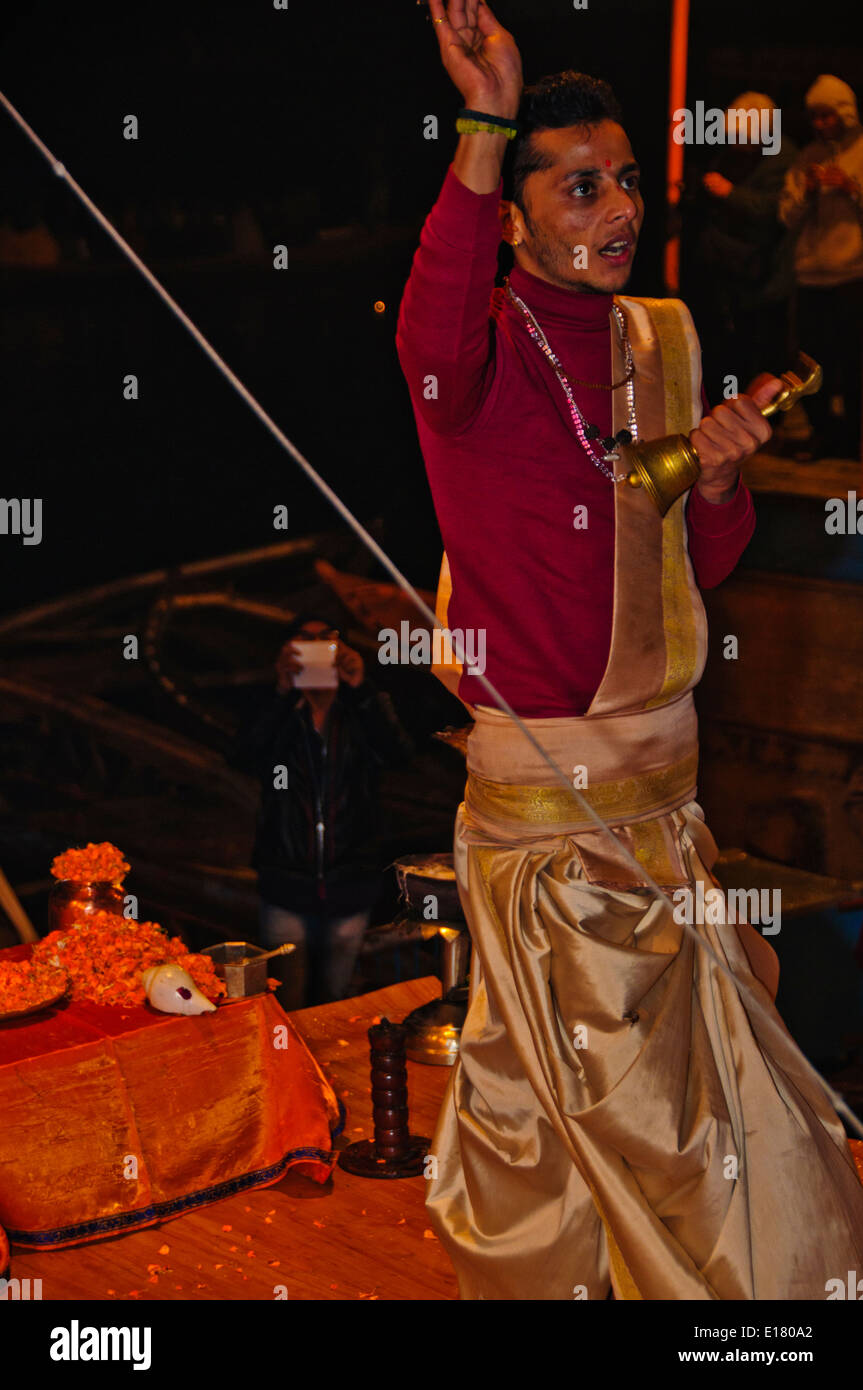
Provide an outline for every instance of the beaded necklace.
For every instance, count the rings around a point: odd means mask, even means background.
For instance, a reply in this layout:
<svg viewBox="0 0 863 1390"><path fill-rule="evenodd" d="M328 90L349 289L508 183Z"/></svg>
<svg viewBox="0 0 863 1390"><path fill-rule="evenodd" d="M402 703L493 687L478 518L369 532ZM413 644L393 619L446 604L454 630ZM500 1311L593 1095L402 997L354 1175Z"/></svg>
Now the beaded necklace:
<svg viewBox="0 0 863 1390"><path fill-rule="evenodd" d="M542 329L524 302L512 289L507 276L505 286L507 295L523 316L529 334L548 360L565 394L579 441L590 459L599 470L614 483L625 481L629 471L617 475L605 465L619 461L620 456L614 445L631 443L638 438L633 381L635 370L625 313L616 303L612 305L619 332L625 360L625 377L617 386L625 384L628 416L627 426L614 436L601 437L599 427L588 423L577 406L568 380ZM599 438L599 446L593 443Z"/></svg>

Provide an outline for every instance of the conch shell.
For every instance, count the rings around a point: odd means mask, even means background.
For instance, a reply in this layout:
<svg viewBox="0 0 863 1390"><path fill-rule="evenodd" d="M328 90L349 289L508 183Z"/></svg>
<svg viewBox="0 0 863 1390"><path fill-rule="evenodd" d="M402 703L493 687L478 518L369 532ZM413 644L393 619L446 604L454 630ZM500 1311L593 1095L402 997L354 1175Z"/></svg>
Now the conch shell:
<svg viewBox="0 0 863 1390"><path fill-rule="evenodd" d="M148 968L141 976L148 1000L155 1009L163 1012L184 1015L197 1015L214 1011L216 1006L198 990L189 974L177 964L168 963Z"/></svg>

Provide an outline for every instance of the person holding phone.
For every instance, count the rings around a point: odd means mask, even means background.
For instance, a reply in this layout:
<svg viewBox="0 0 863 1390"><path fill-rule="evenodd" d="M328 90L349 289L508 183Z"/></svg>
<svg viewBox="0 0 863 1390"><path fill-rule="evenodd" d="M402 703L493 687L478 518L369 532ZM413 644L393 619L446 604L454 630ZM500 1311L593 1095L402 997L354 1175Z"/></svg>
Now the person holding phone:
<svg viewBox="0 0 863 1390"><path fill-rule="evenodd" d="M363 659L324 621L302 617L294 622L276 660L276 692L251 726L238 739L232 759L260 777L262 793L253 858L261 896L260 939L267 948L291 941L299 947L286 961L280 999L287 1009L296 1009L345 997L380 883L380 869L375 856L375 837L378 821L378 778L381 768L408 762L414 749L386 693L375 688L367 676Z"/></svg>

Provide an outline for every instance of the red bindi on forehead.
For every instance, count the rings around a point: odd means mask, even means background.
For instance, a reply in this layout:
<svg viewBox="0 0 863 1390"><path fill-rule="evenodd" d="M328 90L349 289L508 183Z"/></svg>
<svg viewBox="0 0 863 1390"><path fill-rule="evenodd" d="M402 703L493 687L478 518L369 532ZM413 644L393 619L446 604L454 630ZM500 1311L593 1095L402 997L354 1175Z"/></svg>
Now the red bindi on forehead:
<svg viewBox="0 0 863 1390"><path fill-rule="evenodd" d="M605 162L605 167L611 167L611 163L610 159L606 159Z"/></svg>

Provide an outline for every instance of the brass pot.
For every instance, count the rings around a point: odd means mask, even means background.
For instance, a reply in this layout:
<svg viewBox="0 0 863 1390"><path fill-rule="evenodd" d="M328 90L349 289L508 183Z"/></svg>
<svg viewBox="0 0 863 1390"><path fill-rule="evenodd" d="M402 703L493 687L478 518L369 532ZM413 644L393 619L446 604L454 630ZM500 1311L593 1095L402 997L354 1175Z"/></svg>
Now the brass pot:
<svg viewBox="0 0 863 1390"><path fill-rule="evenodd" d="M70 880L58 880L50 890L48 910L48 931L67 929L85 923L97 910L103 910L123 916L125 896L122 886L107 881L77 882Z"/></svg>

